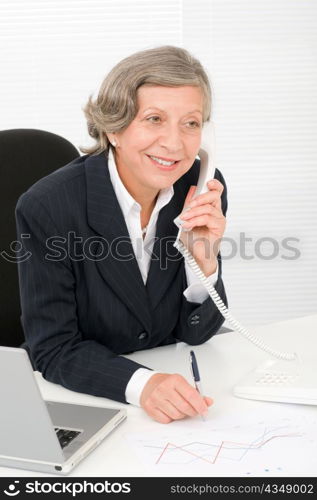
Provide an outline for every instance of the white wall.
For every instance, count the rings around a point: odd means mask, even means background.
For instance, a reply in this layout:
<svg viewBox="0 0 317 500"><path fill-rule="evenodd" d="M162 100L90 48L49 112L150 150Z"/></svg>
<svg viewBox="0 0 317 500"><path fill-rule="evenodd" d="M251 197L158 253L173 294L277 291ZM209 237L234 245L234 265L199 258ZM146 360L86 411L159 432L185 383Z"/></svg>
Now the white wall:
<svg viewBox="0 0 317 500"><path fill-rule="evenodd" d="M317 85L316 70L317 28L317 3L309 0L162 0L156 3L142 0L3 0L0 4L0 110L0 128L41 128L60 134L77 146L89 143L82 108L89 94L96 91L103 77L119 59L137 50L165 44L182 45L200 58L210 75L214 92L214 119L216 126L217 164L227 180L229 196L228 225L223 249L225 282L232 311L245 324L250 325L285 319L315 312L317 299L316 233L317 144L316 137ZM251 259L243 258L240 250L235 257L229 258L234 245L240 246L239 241L242 234L253 240L246 243L246 253ZM292 260L284 258L294 256L294 251L283 248L285 238L297 238L288 245L295 247L300 257ZM266 259L275 250L276 257ZM265 244L260 238L271 238Z"/></svg>

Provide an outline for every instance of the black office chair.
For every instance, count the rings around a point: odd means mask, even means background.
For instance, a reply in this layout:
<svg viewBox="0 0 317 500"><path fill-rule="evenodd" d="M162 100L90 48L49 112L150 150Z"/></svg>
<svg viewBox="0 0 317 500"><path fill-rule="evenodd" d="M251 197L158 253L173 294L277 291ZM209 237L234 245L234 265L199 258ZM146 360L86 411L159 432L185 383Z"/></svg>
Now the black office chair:
<svg viewBox="0 0 317 500"><path fill-rule="evenodd" d="M15 208L19 196L38 180L79 156L77 149L67 140L55 134L41 130L29 129L13 129L0 131L0 274L0 345L15 347L20 346L24 340L24 336L20 320L21 311L20 306L17 265L14 261L14 248L10 250L10 245L16 241Z"/></svg>

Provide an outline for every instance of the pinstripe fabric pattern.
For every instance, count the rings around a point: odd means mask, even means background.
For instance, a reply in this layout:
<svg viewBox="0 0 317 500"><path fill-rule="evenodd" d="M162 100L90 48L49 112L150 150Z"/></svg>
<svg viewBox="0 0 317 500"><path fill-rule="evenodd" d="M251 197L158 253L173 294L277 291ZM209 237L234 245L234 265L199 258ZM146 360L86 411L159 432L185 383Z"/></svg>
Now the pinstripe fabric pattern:
<svg viewBox="0 0 317 500"><path fill-rule="evenodd" d="M172 220L181 212L189 186L196 183L199 171L199 162L195 161L191 169L174 184L174 195L170 202L160 210L157 222L156 236L148 278L145 286L135 258L127 227L109 177L106 157L101 154L94 156L83 156L37 182L19 199L16 210L17 230L24 252L31 252L31 257L20 262L19 269L22 321L28 348L35 367L48 380L73 390L125 402L125 388L132 375L141 365L125 358L122 354L133 351L172 343L180 340L193 345L203 343L217 332L224 320L209 298L201 304L187 302L182 292L187 286L183 260L172 244L178 231ZM221 277L221 262L219 257L219 277L216 288L226 303L226 297ZM226 187L222 196L223 212L227 210ZM191 319L195 314L200 317L199 323L192 324ZM224 180L220 172L216 171L216 176L224 185ZM28 239L20 235L30 234Z"/></svg>

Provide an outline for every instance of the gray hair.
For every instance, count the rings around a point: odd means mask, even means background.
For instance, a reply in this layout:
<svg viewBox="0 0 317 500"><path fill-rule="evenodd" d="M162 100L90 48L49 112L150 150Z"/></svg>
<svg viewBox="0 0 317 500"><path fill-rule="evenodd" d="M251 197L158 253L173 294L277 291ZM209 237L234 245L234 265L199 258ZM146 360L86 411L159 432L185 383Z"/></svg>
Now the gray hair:
<svg viewBox="0 0 317 500"><path fill-rule="evenodd" d="M109 73L105 78L100 88L97 98L93 100L92 95L83 109L86 117L89 135L95 139L96 143L92 147L80 148L82 152L90 154L98 154L104 151L108 151L109 143L106 133L114 133L124 130L136 116L138 110L137 105L137 89L143 85L155 85L175 87L188 85L200 87L204 98L203 121L209 121L211 110L211 89L208 77L201 63L185 49L173 46L161 46L153 49L149 49L135 53L121 60Z"/></svg>

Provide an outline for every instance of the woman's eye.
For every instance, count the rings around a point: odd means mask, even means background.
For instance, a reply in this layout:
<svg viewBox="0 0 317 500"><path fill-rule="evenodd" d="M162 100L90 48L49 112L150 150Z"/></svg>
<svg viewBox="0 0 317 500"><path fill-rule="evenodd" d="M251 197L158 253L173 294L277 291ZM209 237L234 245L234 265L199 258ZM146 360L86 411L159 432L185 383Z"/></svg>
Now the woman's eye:
<svg viewBox="0 0 317 500"><path fill-rule="evenodd" d="M158 116L152 116L148 118L147 119L147 120L153 123L158 123L160 121L160 117Z"/></svg>
<svg viewBox="0 0 317 500"><path fill-rule="evenodd" d="M200 127L200 123L196 121L192 121L188 122L189 129L190 128L196 128Z"/></svg>

